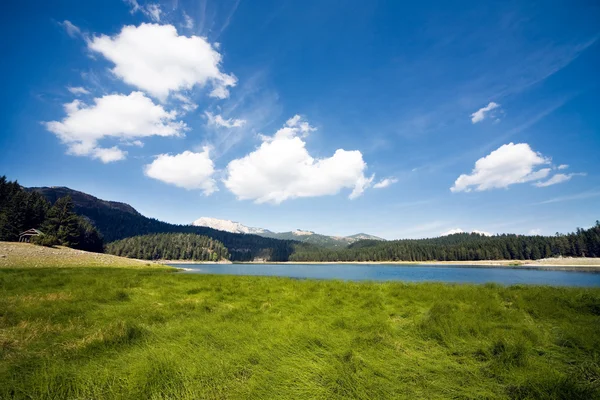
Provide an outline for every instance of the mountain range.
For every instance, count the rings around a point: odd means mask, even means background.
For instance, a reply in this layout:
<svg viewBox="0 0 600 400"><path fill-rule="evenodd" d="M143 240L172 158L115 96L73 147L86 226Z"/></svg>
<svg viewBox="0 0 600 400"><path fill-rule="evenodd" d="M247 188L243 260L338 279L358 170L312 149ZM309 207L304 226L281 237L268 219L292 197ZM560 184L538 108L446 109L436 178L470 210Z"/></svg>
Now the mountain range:
<svg viewBox="0 0 600 400"><path fill-rule="evenodd" d="M107 243L126 238L135 236L159 233L192 233L206 236L219 241L229 250L232 261L247 261L256 260L287 261L297 245L309 246L296 241L282 240L250 234L233 233L202 226L172 224L147 217L141 214L131 206L125 203L102 200L88 194L65 187L32 187L25 190L39 192L51 203L64 196L69 196L73 199L75 213L84 217L92 223L104 237L104 242Z"/></svg>
<svg viewBox="0 0 600 400"><path fill-rule="evenodd" d="M383 241L384 239L369 234L361 233L349 236L332 236L320 234L310 231L297 229L292 231L284 232L274 232L264 228L249 227L238 222L208 217L202 217L192 222L192 226L200 226L233 233L254 234L264 237L285 240L291 240L318 245L325 247L345 247L359 240L379 240Z"/></svg>

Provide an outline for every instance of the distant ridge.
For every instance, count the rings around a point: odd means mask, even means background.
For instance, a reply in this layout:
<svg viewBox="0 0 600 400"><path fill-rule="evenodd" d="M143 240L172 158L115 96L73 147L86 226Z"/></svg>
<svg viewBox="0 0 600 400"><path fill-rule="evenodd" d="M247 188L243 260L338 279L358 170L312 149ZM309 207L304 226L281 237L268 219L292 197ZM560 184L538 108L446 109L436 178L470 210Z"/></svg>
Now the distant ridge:
<svg viewBox="0 0 600 400"><path fill-rule="evenodd" d="M362 233L358 233L358 234L347 236L347 238L351 238L357 240L376 240L385 241L385 239L373 235Z"/></svg>
<svg viewBox="0 0 600 400"><path fill-rule="evenodd" d="M384 241L385 239L372 235L361 233L349 236L332 236L320 234L310 231L297 229L293 231L285 232L274 232L263 228L249 227L235 221L225 220L209 217L202 217L192 222L193 226L202 226L224 231L235 233L255 234L260 236L284 240L293 240L333 248L345 247L360 240L375 240Z"/></svg>
<svg viewBox="0 0 600 400"><path fill-rule="evenodd" d="M261 228L248 227L238 222L227 220L223 220L215 218L207 217L201 217L193 222L190 225L207 227L219 230L233 233L256 234L262 234L260 233L271 232Z"/></svg>
<svg viewBox="0 0 600 400"><path fill-rule="evenodd" d="M100 206L118 210L140 216L141 214L134 208L128 204L120 202L102 200L86 193L75 190L65 187L54 186L52 187L39 187L25 188L29 191L35 191L43 195L49 201L53 203L59 198L67 196L71 196L74 202L76 207L84 208L89 207L96 207Z"/></svg>

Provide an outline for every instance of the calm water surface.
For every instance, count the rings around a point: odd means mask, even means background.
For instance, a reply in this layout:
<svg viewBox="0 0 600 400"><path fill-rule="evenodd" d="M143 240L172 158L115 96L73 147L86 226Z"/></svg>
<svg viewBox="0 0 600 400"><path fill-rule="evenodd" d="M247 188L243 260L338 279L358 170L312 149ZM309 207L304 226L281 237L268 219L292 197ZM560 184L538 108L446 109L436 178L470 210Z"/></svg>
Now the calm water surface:
<svg viewBox="0 0 600 400"><path fill-rule="evenodd" d="M492 267L444 266L418 265L404 266L381 264L265 264L170 264L177 267L185 268L187 273L265 276L275 276L297 278L332 279L358 281L362 280L377 281L404 281L411 282L430 281L464 283L484 283L491 282L508 285L517 284L531 284L544 285L600 287L600 273L555 271L522 269Z"/></svg>

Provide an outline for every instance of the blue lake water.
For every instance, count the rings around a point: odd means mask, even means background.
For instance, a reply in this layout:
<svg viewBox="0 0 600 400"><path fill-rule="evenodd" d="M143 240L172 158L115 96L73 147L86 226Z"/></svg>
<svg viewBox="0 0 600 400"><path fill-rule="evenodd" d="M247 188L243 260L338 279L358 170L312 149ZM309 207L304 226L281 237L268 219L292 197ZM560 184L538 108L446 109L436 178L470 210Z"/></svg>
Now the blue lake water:
<svg viewBox="0 0 600 400"><path fill-rule="evenodd" d="M394 281L417 282L428 281L462 283L486 283L491 282L505 285L522 284L592 287L600 287L600 273L565 271L554 271L492 267L446 266L414 265L406 266L379 264L170 264L176 267L185 268L188 273L264 276L274 276L296 278L333 279L355 281Z"/></svg>

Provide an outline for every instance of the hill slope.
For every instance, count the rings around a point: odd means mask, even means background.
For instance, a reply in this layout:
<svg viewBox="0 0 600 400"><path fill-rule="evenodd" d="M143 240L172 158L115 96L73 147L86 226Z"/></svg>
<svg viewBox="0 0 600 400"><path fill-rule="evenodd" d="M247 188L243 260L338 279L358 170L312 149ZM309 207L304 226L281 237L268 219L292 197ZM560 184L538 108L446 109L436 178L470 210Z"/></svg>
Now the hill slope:
<svg viewBox="0 0 600 400"><path fill-rule="evenodd" d="M160 264L151 263L107 254L96 253L73 249L66 247L58 247L50 248L27 243L9 242L0 242L0 268L60 268L83 267L113 267L120 268L124 267L145 268L152 266L160 266Z"/></svg>

